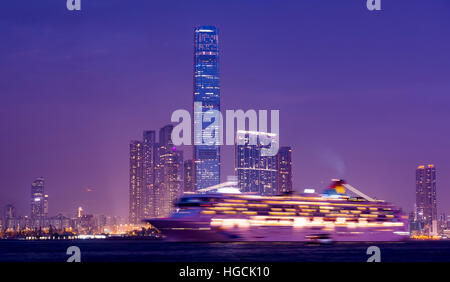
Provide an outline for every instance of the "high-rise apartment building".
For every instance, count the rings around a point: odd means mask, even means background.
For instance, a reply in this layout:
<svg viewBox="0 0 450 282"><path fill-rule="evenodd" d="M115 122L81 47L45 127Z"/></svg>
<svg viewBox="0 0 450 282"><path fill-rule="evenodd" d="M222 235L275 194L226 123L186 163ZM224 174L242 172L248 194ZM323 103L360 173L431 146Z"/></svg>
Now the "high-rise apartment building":
<svg viewBox="0 0 450 282"><path fill-rule="evenodd" d="M437 214L436 191L436 167L432 164L418 166L416 170L416 208L417 220L422 223L424 227L422 231L424 235L437 235L438 229Z"/></svg>
<svg viewBox="0 0 450 282"><path fill-rule="evenodd" d="M155 200L154 211L155 217L166 217L175 210L174 202L182 193L183 153L180 151L172 144L171 135L173 129L173 125L168 125L160 129L159 134L159 144L157 152L157 156L155 170L155 194L154 198Z"/></svg>
<svg viewBox="0 0 450 282"><path fill-rule="evenodd" d="M5 206L2 216L2 222L1 226L0 231L6 230L10 228L14 228L14 220L16 216L16 212L15 207L11 204L9 204Z"/></svg>
<svg viewBox="0 0 450 282"><path fill-rule="evenodd" d="M291 147L284 146L279 148L277 155L277 186L278 184L277 194L287 193L293 191L292 178L292 151Z"/></svg>
<svg viewBox="0 0 450 282"><path fill-rule="evenodd" d="M447 220L447 216L446 213L442 213L444 212L440 213L438 220L438 230L439 234L444 234L444 232L447 228L447 224L448 224Z"/></svg>
<svg viewBox="0 0 450 282"><path fill-rule="evenodd" d="M244 131L238 131L236 146L236 169L235 167L238 182L238 186L242 192L254 192L261 195L277 195L278 186L277 155L273 156L263 156L261 151L264 146L260 141L260 137L266 137L270 134L264 132ZM257 142L253 146L251 141L254 137Z"/></svg>
<svg viewBox="0 0 450 282"><path fill-rule="evenodd" d="M143 142L134 140L130 144L130 165L129 192L129 222L133 224L137 224L141 222L141 220L145 218L145 211L147 196L145 192L144 167L144 159Z"/></svg>
<svg viewBox="0 0 450 282"><path fill-rule="evenodd" d="M30 217L32 221L32 227L40 227L44 225L44 222L48 214L48 195L45 194L44 187L44 177L38 177L33 182L31 186L31 208Z"/></svg>
<svg viewBox="0 0 450 282"><path fill-rule="evenodd" d="M143 148L143 172L144 190L145 196L144 213L145 217L150 218L155 217L154 209L155 203L155 191L154 187L155 177L155 164L157 147L156 136L156 132L152 130L148 130L143 132L143 140L142 144Z"/></svg>
<svg viewBox="0 0 450 282"><path fill-rule="evenodd" d="M210 110L215 110L220 111L219 65L218 30L212 26L201 26L194 29L194 93L193 97L194 103L194 140L202 140L204 129L212 124L214 120L210 122L206 122L201 118L202 114ZM209 187L220 183L220 148L218 142L212 145L206 145L194 144L195 176L195 185L197 190ZM215 141L219 141L219 136L214 136ZM195 103L201 103L201 107L196 107Z"/></svg>
<svg viewBox="0 0 450 282"><path fill-rule="evenodd" d="M194 192L195 190L195 162L192 160L188 160L184 161L184 174L183 178L184 182L184 192Z"/></svg>

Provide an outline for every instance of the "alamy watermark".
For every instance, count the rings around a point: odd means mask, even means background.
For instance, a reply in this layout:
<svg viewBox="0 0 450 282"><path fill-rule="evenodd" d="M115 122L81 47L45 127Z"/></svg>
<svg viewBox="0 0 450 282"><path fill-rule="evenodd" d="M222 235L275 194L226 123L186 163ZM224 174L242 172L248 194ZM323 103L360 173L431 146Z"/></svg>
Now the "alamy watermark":
<svg viewBox="0 0 450 282"><path fill-rule="evenodd" d="M225 145L261 145L261 156L274 156L278 153L279 145L279 110L270 110L270 132L268 126L268 110L262 110L257 111L252 109L246 111L240 110L226 110L226 131L226 137L224 143L224 122L222 114L218 109L209 109L205 111L202 102L194 102L194 139L191 135L192 129L192 121L190 112L184 109L180 109L173 112L171 118L171 122L178 123L174 128L171 135L172 141L175 146L184 145L192 145L192 138L194 141L194 145L216 146ZM248 121L248 130L246 130L246 125Z"/></svg>
<svg viewBox="0 0 450 282"><path fill-rule="evenodd" d="M67 0L66 2L66 6L69 11L78 10L78 11L81 10L81 0Z"/></svg>
<svg viewBox="0 0 450 282"><path fill-rule="evenodd" d="M67 0L66 2L66 6L69 11L72 11L77 10L77 11L81 10L81 0ZM372 11L377 10L381 10L381 0L366 0L366 5L368 10Z"/></svg>
<svg viewBox="0 0 450 282"><path fill-rule="evenodd" d="M70 256L67 260L67 262L81 262L81 251L79 247L77 246L71 246L67 248L66 253L67 255L71 255Z"/></svg>
<svg viewBox="0 0 450 282"><path fill-rule="evenodd" d="M379 10L377 11L381 10L381 0L367 0L366 5L368 10L370 11Z"/></svg>
<svg viewBox="0 0 450 282"><path fill-rule="evenodd" d="M366 252L367 255L371 255L367 260L367 262L381 262L381 251L379 247L375 246L369 246Z"/></svg>

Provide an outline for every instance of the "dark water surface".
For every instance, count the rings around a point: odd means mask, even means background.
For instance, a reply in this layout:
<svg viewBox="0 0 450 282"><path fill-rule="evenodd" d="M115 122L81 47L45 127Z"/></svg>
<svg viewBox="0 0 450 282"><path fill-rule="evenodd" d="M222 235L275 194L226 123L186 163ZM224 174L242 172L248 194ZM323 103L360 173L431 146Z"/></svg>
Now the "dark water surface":
<svg viewBox="0 0 450 282"><path fill-rule="evenodd" d="M81 262L88 262L280 262L365 262L369 256L365 253L369 246L378 246L381 251L381 261L386 262L450 262L450 241L425 241L394 243L338 243L328 246L307 245L303 243L279 242L262 243L258 242L252 243L173 243L157 241L139 240L80 240L38 241L0 240L0 261L5 262L15 261L30 262L63 262L67 260L66 250L70 246L78 246L81 251Z"/></svg>

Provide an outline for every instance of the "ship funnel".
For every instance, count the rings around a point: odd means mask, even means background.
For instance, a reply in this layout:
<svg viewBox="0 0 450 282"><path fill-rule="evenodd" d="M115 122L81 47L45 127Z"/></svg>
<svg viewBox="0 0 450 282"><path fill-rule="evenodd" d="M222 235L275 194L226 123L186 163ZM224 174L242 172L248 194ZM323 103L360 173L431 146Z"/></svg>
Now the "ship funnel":
<svg viewBox="0 0 450 282"><path fill-rule="evenodd" d="M345 181L341 179L332 179L332 182L328 188L334 190L337 194L342 195L344 195L346 191L345 186Z"/></svg>
<svg viewBox="0 0 450 282"><path fill-rule="evenodd" d="M368 201L375 202L380 202L380 200L377 200L365 194L349 184L344 181L345 180L339 179L332 179L332 182L328 188L328 191L333 191L337 194L339 195L343 195L347 192L345 191L348 190L360 197L363 198Z"/></svg>

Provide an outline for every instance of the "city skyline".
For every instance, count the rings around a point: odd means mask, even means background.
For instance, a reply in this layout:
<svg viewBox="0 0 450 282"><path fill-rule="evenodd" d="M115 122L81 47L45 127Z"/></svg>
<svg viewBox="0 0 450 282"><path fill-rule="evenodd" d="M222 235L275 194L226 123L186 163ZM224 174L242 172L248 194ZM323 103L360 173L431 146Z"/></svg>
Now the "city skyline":
<svg viewBox="0 0 450 282"><path fill-rule="evenodd" d="M202 3L183 6L183 11L190 15L180 17L165 4L152 5L152 18L130 6L124 10L135 12L133 18L121 12L121 5L106 7L86 3L90 12L79 19L56 13L37 23L28 19L19 22L7 14L3 18L9 24L0 28L0 34L9 39L0 47L3 63L0 69L4 102L0 107L2 135L0 141L2 186L0 190L0 205L15 204L18 214L28 214L30 183L41 174L46 180L46 192L50 198L49 213L68 212L81 205L100 213L126 215L128 211L128 144L130 139L139 139L143 130L167 124L174 109L182 108L189 109L192 102L192 31L200 22L219 26L221 39L221 91L223 95L222 108L280 108L280 142L292 146L294 157L294 190L325 188L331 178L340 177L372 196L398 204L408 211L413 211L415 200L414 168L423 163L433 163L438 167L437 200L438 211L449 212L450 154L447 148L450 138L447 129L450 87L447 80L450 62L445 50L450 46L448 36L439 32L450 26L448 17L449 3L437 1L430 6L440 11L432 17L426 13L431 7L415 3L405 11L401 4L390 3L388 12L381 15L367 14L359 4L331 4L327 7L304 3L279 6L273 1L263 1L257 5L241 3L233 21L229 20L238 3L232 1L227 4ZM27 11L36 16L53 7L45 2L23 8L14 3L7 3L12 16ZM234 167L233 148L223 148L222 176L232 175ZM216 17L203 13L214 8L229 12ZM89 22L89 29L78 23L81 19ZM147 29L155 21L161 23L158 28ZM361 20L363 14L365 27L353 25ZM325 15L320 20L309 15L318 13ZM264 19L264 13L272 14L273 20ZM124 20L118 25L113 17ZM150 7L140 2L139 7ZM182 149L188 157L190 151Z"/></svg>
<svg viewBox="0 0 450 282"><path fill-rule="evenodd" d="M131 140L130 145L129 222L133 224L138 224L149 218L168 217L175 211L175 201L186 192L200 191L220 184L220 154L219 135L214 136L215 144L211 145L197 144L197 140L203 140L207 130L215 121L205 122L202 116L211 110L220 111L218 32L217 28L213 26L200 26L194 28L194 93L193 97L194 127L193 159L183 161L183 151L177 149L172 138L173 125L166 125L159 130L159 142L156 142L156 134L154 130L144 130L143 141ZM246 131L237 129L236 140L235 163L235 173L237 180L237 187L243 192L249 192L261 195L277 195L292 191L292 151L290 147L282 147L280 151L270 156L266 156L265 150L274 146L277 134L265 132ZM214 132L219 132L219 127L215 126ZM200 107L195 106L199 101L203 105ZM245 118L241 122L245 125ZM276 148L280 147L277 142Z"/></svg>

